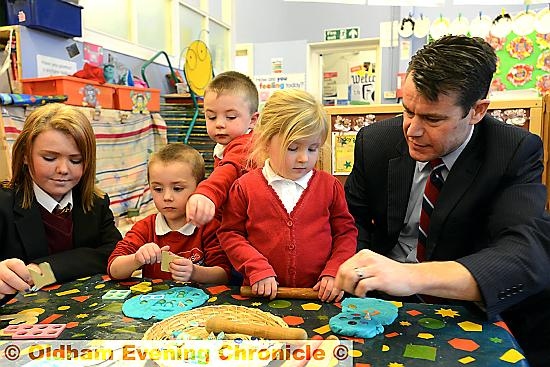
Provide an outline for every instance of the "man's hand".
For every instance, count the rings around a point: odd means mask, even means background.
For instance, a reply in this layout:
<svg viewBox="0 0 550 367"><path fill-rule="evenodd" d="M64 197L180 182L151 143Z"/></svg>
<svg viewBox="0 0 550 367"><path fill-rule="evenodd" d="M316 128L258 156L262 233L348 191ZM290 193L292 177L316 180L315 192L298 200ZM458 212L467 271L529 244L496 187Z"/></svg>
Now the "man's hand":
<svg viewBox="0 0 550 367"><path fill-rule="evenodd" d="M368 291L378 290L394 296L406 296L414 294L418 291L414 283L413 268L419 264L406 264L395 261L377 253L367 250L362 250L356 254L341 265L336 276L336 287L360 297L365 297Z"/></svg>

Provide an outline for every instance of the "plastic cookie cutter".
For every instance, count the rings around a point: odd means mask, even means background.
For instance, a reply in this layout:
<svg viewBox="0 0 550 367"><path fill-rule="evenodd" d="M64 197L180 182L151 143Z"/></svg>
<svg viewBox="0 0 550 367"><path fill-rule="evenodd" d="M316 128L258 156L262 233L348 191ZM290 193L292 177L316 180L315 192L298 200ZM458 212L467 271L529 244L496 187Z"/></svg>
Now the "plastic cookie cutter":
<svg viewBox="0 0 550 367"><path fill-rule="evenodd" d="M102 299L113 300L121 300L126 298L131 292L131 290L127 289L129 290L110 290L105 293L102 297Z"/></svg>
<svg viewBox="0 0 550 367"><path fill-rule="evenodd" d="M140 300L157 300L164 299L165 296L161 294L151 294L147 295L142 295L140 296Z"/></svg>
<svg viewBox="0 0 550 367"><path fill-rule="evenodd" d="M11 325L2 330L6 334L11 335L12 339L53 339L58 337L66 327L66 324L36 324L32 325L24 324L18 325Z"/></svg>
<svg viewBox="0 0 550 367"><path fill-rule="evenodd" d="M29 271L31 277L35 285L29 289L33 292L37 291L45 286L53 284L57 282L50 265L48 262L43 262L38 265L41 271L41 274L37 272L30 267L27 267Z"/></svg>

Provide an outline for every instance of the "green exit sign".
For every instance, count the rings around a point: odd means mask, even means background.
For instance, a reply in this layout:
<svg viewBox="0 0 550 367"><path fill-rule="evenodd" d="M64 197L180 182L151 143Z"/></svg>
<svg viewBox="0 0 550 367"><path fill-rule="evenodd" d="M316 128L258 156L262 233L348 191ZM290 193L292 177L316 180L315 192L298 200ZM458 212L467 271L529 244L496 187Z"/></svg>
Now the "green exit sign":
<svg viewBox="0 0 550 367"><path fill-rule="evenodd" d="M352 39L359 39L359 27L348 27L350 28L333 29L325 30L324 33L325 37L325 41L339 40Z"/></svg>

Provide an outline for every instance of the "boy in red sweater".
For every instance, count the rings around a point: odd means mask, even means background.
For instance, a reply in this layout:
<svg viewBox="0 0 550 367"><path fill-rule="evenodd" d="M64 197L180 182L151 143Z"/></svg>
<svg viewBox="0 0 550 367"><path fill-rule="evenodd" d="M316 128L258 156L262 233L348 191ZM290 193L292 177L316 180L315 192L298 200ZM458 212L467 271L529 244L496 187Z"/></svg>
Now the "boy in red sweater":
<svg viewBox="0 0 550 367"><path fill-rule="evenodd" d="M143 277L150 278L172 279L176 281L191 281L199 283L227 283L230 264L216 237L216 230L220 223L215 219L207 225L198 228L187 222L185 208L188 199L205 175L204 161L200 153L191 147L181 143L171 143L152 155L148 169L148 179L155 205L159 212L151 215L137 222L121 241L117 244L108 261L108 273L115 279L129 278L136 269L143 268ZM179 256L170 263L170 273L161 271L161 251L169 251Z"/></svg>
<svg viewBox="0 0 550 367"><path fill-rule="evenodd" d="M236 180L230 191L223 213L221 226L217 233L220 243L235 268L244 275L244 284L251 284L253 293L274 298L279 285L289 287L312 287L317 290L319 299L326 302L339 301L344 293L335 286L334 279L340 265L355 253L357 233L353 218L348 211L342 184L330 174L314 169L319 156L319 152L327 137L329 126L327 117L322 107L309 93L299 90L285 89L275 92L267 101L254 132L252 156L258 167Z"/></svg>
<svg viewBox="0 0 550 367"><path fill-rule="evenodd" d="M234 181L246 172L246 166L251 136L250 132L256 123L258 116L258 94L255 84L246 75L233 71L229 71L217 75L206 88L204 99L204 107L208 136L217 143L214 149L214 157L215 161L214 170L208 178L199 184L196 191L188 200L186 210L188 220L197 226L201 226L210 222L215 215L220 219L221 210L226 200L230 188Z"/></svg>

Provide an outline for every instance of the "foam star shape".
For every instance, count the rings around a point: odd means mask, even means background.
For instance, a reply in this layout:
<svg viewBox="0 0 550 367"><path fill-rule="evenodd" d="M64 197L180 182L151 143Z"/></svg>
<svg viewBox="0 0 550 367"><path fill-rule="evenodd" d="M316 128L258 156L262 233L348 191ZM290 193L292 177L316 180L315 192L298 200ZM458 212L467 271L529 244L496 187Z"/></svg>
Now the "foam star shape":
<svg viewBox="0 0 550 367"><path fill-rule="evenodd" d="M444 309L442 308L437 310L436 309L435 313L442 316L443 317L449 317L453 318L456 316L460 316L460 314L458 312L451 309Z"/></svg>

